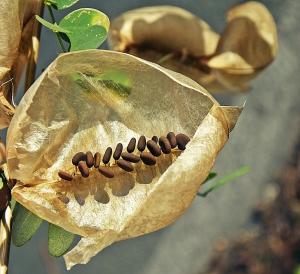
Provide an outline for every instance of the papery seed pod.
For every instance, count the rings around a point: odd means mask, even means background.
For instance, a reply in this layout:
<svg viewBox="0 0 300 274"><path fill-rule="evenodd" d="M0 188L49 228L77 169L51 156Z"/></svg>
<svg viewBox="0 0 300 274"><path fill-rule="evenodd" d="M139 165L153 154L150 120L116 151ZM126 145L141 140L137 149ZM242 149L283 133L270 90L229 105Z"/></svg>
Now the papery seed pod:
<svg viewBox="0 0 300 274"><path fill-rule="evenodd" d="M113 157L115 160L118 160L120 157L122 153L123 147L122 143L118 143L114 152Z"/></svg>
<svg viewBox="0 0 300 274"><path fill-rule="evenodd" d="M80 161L86 161L86 154L83 152L79 152L75 154L72 159L72 164L76 166L77 166Z"/></svg>
<svg viewBox="0 0 300 274"><path fill-rule="evenodd" d="M178 146L179 149L181 150L185 150L186 146L186 145L190 140L190 139L187 135L180 133L176 135L176 139Z"/></svg>
<svg viewBox="0 0 300 274"><path fill-rule="evenodd" d="M111 158L112 154L112 148L110 147L109 146L106 150L102 159L102 161L104 164L108 164Z"/></svg>
<svg viewBox="0 0 300 274"><path fill-rule="evenodd" d="M99 170L100 173L104 176L108 178L113 178L114 176L114 174L111 168L107 167L99 166L98 170Z"/></svg>
<svg viewBox="0 0 300 274"><path fill-rule="evenodd" d="M134 163L138 163L140 161L140 157L137 155L131 153L125 152L122 153L122 158L127 161Z"/></svg>
<svg viewBox="0 0 300 274"><path fill-rule="evenodd" d="M154 157L151 153L144 151L140 154L140 157L144 164L149 165L151 166L156 164L156 160L155 155Z"/></svg>
<svg viewBox="0 0 300 274"><path fill-rule="evenodd" d="M59 177L64 180L71 181L72 181L73 177L70 173L63 171L59 171L58 174Z"/></svg>
<svg viewBox="0 0 300 274"><path fill-rule="evenodd" d="M161 150L160 148L155 141L151 140L147 141L147 147L152 154L157 157L161 155Z"/></svg>
<svg viewBox="0 0 300 274"><path fill-rule="evenodd" d="M91 168L94 164L94 158L92 153L90 152L92 151L88 151L86 154L86 163L89 168Z"/></svg>
<svg viewBox="0 0 300 274"><path fill-rule="evenodd" d="M101 159L101 154L98 152L97 151L94 155L94 167L97 168L99 167Z"/></svg>
<svg viewBox="0 0 300 274"><path fill-rule="evenodd" d="M152 136L151 140L152 140L156 143L158 143L159 138L156 136Z"/></svg>
<svg viewBox="0 0 300 274"><path fill-rule="evenodd" d="M171 146L169 140L167 139L168 138L163 136L159 138L159 144L163 153L166 154L172 153L171 152Z"/></svg>
<svg viewBox="0 0 300 274"><path fill-rule="evenodd" d="M131 138L131 139L128 144L127 149L128 152L131 153L135 150L136 143L136 139L135 138Z"/></svg>
<svg viewBox="0 0 300 274"><path fill-rule="evenodd" d="M78 167L80 172L82 176L82 177L86 178L89 177L89 171L88 166L87 166L85 161L81 161L78 163Z"/></svg>
<svg viewBox="0 0 300 274"><path fill-rule="evenodd" d="M169 132L167 135L167 137L170 143L172 149L176 147L177 145L176 137L174 133L173 132Z"/></svg>
<svg viewBox="0 0 300 274"><path fill-rule="evenodd" d="M121 159L120 160L116 160L118 161L116 162L119 167L124 170L128 172L132 172L134 169L133 165L129 162L125 160Z"/></svg>
<svg viewBox="0 0 300 274"><path fill-rule="evenodd" d="M137 147L140 152L144 151L146 147L146 137L144 136L140 136L139 140L138 141Z"/></svg>

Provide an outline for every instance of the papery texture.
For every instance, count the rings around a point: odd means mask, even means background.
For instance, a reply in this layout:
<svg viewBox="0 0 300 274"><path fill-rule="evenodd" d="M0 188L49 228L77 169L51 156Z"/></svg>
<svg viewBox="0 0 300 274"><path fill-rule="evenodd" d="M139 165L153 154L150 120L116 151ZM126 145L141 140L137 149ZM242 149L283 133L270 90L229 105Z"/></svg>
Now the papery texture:
<svg viewBox="0 0 300 274"><path fill-rule="evenodd" d="M100 250L113 242L133 237L154 231L168 225L179 217L191 203L198 189L209 173L214 163L217 154L227 141L229 133L234 126L242 108L236 107L221 107L207 91L189 78L133 56L116 52L97 50L90 50L61 55L50 65L24 96L13 118L8 131L7 146L7 161L9 177L18 181L12 192L15 199L37 215L69 231L83 236L79 244L64 257L68 268L78 263L85 263ZM128 173L111 164L115 175L113 179L104 178L96 169L85 179L78 175L71 183L61 180L57 174L58 170L74 171L71 161L73 155L79 151L99 151L102 155L108 146L114 147L120 142L126 146L131 138L143 135L150 139L153 135L164 136L170 131L186 133L191 139L184 152L159 156L157 166L147 166L141 163L136 164L134 172ZM67 196L70 201L66 204L61 200L61 195Z"/></svg>
<svg viewBox="0 0 300 274"><path fill-rule="evenodd" d="M199 18L180 8L168 6L147 7L126 12L112 21L109 39L110 47L115 50L127 52L162 65L167 68L180 72L198 82L210 91L246 91L249 87L249 81L274 60L278 49L276 26L272 16L265 6L258 2L250 1L244 4L237 5L229 9L227 17L228 23L220 37L205 23ZM197 24L194 22L202 22Z"/></svg>
<svg viewBox="0 0 300 274"><path fill-rule="evenodd" d="M1 0L0 5L0 25L1 29L0 38L0 84L10 79L13 79L14 87L15 91L23 70L28 60L29 54L32 49L33 39L36 39L32 36L35 29L34 25L38 23L35 20L34 15L38 13L41 7L42 1L40 0ZM11 98L11 86L9 82L8 84L1 86L3 94L9 101Z"/></svg>

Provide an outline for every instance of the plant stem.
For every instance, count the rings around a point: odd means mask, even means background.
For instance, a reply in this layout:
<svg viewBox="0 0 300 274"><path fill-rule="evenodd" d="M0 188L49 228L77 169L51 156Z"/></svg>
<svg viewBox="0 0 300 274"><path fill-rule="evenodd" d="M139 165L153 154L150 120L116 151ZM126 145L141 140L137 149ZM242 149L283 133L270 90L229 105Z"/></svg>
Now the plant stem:
<svg viewBox="0 0 300 274"><path fill-rule="evenodd" d="M11 206L8 206L3 214L3 215L0 222L0 273L3 274L7 274L8 272L9 255L10 251L11 233L11 229L12 211L10 207Z"/></svg>
<svg viewBox="0 0 300 274"><path fill-rule="evenodd" d="M66 50L63 44L62 38L61 38L60 34L56 32L56 36L60 46L63 52L66 52ZM56 21L54 15L54 14L50 5L47 5L48 9L52 22L52 23L56 23Z"/></svg>

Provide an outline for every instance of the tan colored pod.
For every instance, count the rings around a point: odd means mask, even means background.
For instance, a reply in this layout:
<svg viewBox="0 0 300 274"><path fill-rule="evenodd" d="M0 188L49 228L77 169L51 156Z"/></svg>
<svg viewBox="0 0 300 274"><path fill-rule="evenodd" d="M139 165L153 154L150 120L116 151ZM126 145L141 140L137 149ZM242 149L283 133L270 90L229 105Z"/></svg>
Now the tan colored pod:
<svg viewBox="0 0 300 274"><path fill-rule="evenodd" d="M112 21L108 39L111 48L120 51L124 51L132 46L146 45L159 51L179 51L184 50L189 54L196 57L207 56L215 52L219 38L218 34L212 30L208 24L191 13L178 7L172 6L152 6L133 10L126 12L119 17Z"/></svg>
<svg viewBox="0 0 300 274"><path fill-rule="evenodd" d="M114 242L134 237L163 228L178 219L191 204L202 183L207 177L219 152L228 140L230 132L234 127L242 108L238 107L223 107L201 86L187 77L131 55L113 51L87 50L61 54L43 73L30 88L19 104L8 130L7 141L7 165L9 178L18 181L11 193L16 200L38 216L71 232L83 236L78 244L64 256L68 268L79 263L86 263L102 249ZM73 155L79 151L98 151L102 156L107 147L118 143L127 144L133 136L137 141L142 134L149 140L153 135L166 136L168 132L183 133L190 137L190 141L180 155L171 157L165 155L155 158L157 162L155 166L146 165L141 161L135 164L133 172L126 172L112 162L106 166L113 173L113 179L102 175L97 168L90 168L88 177L82 178L72 163ZM73 175L71 183L61 179L57 174L61 170ZM60 192L69 198L68 204L61 201Z"/></svg>

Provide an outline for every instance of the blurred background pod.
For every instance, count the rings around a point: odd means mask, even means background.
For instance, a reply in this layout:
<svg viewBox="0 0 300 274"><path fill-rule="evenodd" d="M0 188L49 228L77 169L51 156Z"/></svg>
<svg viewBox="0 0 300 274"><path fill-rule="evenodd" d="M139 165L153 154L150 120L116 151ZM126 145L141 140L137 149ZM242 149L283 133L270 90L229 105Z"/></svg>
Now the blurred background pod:
<svg viewBox="0 0 300 274"><path fill-rule="evenodd" d="M221 36L214 32L207 23L189 12L177 7L167 6L160 6L141 8L126 12L112 21L109 37L109 44L112 49L133 54L140 57L181 73L196 81L212 92L229 91L234 92L247 90L249 86L248 82L273 61L277 53L278 45L276 27L272 16L264 5L257 2L249 2L245 4L237 5L228 10L228 23Z"/></svg>

